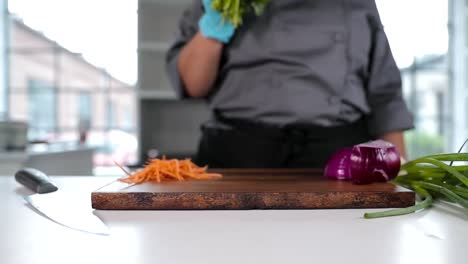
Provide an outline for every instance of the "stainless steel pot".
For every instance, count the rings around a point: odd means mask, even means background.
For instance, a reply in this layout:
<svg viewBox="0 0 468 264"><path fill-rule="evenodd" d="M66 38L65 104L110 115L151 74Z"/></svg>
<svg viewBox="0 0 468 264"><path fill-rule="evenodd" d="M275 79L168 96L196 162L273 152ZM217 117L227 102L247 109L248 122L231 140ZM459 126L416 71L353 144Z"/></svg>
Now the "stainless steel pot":
<svg viewBox="0 0 468 264"><path fill-rule="evenodd" d="M23 150L27 147L28 141L27 136L28 130L28 126L26 122L16 121L0 121L0 151L13 150Z"/></svg>

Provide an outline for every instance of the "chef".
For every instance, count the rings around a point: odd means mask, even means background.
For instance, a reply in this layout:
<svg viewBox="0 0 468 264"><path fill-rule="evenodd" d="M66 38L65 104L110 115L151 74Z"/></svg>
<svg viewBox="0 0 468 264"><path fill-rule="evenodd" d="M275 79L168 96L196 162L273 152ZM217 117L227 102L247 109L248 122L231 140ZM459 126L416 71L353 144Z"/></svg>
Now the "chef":
<svg viewBox="0 0 468 264"><path fill-rule="evenodd" d="M401 77L391 52L374 0L271 0L262 15L248 14L239 28L235 28L211 7L211 0L194 0L192 5L184 12L179 24L178 37L167 53L167 67L170 80L181 98L205 98L212 112L212 118L202 125L202 134L196 159L197 163L219 168L276 168L323 167L331 155L338 149L374 139L382 139L393 143L405 158L404 131L413 127L412 117L402 96Z"/></svg>

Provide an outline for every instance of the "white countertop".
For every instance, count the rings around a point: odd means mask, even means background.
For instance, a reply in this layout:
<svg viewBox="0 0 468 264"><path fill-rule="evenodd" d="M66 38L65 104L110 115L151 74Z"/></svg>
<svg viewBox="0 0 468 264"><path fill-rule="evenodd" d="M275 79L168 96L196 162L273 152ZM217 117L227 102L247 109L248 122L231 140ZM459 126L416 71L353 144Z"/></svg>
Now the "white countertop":
<svg viewBox="0 0 468 264"><path fill-rule="evenodd" d="M66 228L43 217L25 205L20 195L31 193L14 181L13 177L0 177L0 207L4 213L0 218L0 264L16 263L27 264L100 263L125 264L152 263L198 263L203 264L218 263L332 263L429 264L466 264L468 260L468 213L452 205L439 204L427 211L404 216L367 220L362 218L363 213L377 210L321 210L213 211L97 211L96 213L110 228L111 236L92 235ZM113 178L79 177L53 177L64 191L89 197L88 193L113 180Z"/></svg>

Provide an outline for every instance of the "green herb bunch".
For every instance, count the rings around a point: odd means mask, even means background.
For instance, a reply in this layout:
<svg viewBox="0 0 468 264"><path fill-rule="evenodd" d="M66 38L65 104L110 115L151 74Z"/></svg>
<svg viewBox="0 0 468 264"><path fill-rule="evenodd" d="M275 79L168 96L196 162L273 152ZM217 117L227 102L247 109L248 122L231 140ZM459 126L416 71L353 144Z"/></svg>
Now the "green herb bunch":
<svg viewBox="0 0 468 264"><path fill-rule="evenodd" d="M242 24L243 17L246 13L253 12L258 16L262 14L266 6L271 0L213 0L212 5L213 9L219 11L225 19L233 24L235 28Z"/></svg>
<svg viewBox="0 0 468 264"><path fill-rule="evenodd" d="M414 206L406 208L389 210L387 211L372 213L365 213L364 218L374 218L399 215L408 214L428 207L437 199L449 201L468 209L468 165L459 165L453 166L453 162L468 162L468 153L458 153L453 153L429 155L413 160L402 165L399 176L393 180L394 183L413 190L421 197L422 201Z"/></svg>

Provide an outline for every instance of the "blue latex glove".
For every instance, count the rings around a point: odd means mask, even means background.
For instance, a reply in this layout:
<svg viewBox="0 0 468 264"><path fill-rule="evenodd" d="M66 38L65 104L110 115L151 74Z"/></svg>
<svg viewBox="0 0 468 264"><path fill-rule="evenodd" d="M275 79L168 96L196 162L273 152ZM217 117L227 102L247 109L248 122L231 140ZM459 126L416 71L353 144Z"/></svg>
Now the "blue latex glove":
<svg viewBox="0 0 468 264"><path fill-rule="evenodd" d="M224 43L228 43L234 34L235 30L233 24L228 21L223 19L221 13L215 10L211 6L213 0L203 0L203 5L205 10L204 14L199 21L199 27L202 35L208 38L212 38Z"/></svg>

